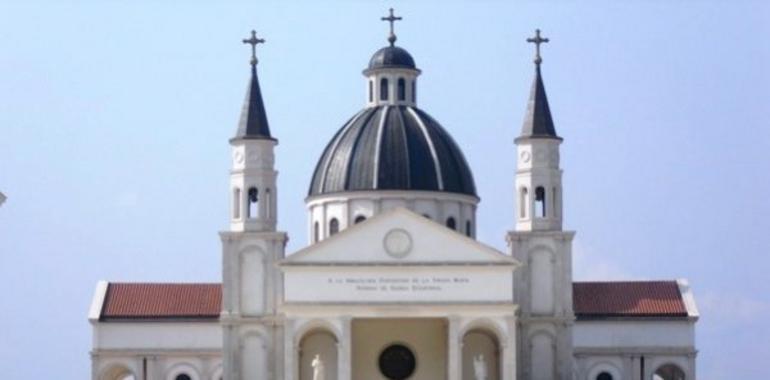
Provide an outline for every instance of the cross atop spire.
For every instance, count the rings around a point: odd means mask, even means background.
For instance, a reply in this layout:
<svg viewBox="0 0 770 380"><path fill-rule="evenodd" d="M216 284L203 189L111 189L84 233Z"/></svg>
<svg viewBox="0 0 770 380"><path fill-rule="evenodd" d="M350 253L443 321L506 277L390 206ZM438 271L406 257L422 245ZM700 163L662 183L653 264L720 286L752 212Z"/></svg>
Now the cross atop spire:
<svg viewBox="0 0 770 380"><path fill-rule="evenodd" d="M251 45L252 52L251 63L252 67L255 67L258 61L256 57L256 45L261 43L265 43L264 39L257 38L256 31L252 30L251 33L251 37L248 39L242 39L242 43Z"/></svg>
<svg viewBox="0 0 770 380"><path fill-rule="evenodd" d="M534 63L539 66L541 64L542 60L540 53L540 44L549 42L549 39L541 37L540 29L535 29L535 37L529 38L527 40L528 43L534 43L536 47L536 53Z"/></svg>
<svg viewBox="0 0 770 380"><path fill-rule="evenodd" d="M389 12L389 16L387 17L381 17L382 22L383 21L388 21L390 25L390 33L388 38L388 42L389 40L391 46L394 46L394 44L397 39L397 38L394 32L394 22L402 20L403 18L399 16L394 16L394 9L390 7Z"/></svg>

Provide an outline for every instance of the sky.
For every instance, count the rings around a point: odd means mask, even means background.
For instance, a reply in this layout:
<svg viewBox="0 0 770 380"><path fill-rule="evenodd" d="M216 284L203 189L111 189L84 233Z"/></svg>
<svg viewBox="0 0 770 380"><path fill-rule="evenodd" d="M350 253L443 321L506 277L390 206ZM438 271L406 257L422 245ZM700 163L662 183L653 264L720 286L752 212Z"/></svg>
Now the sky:
<svg viewBox="0 0 770 380"><path fill-rule="evenodd" d="M688 278L702 315L697 325L698 379L765 378L770 349L770 281L766 281L770 257L770 127L770 3L763 1L718 1L536 2L492 1L190 2L170 1L54 2L12 1L0 2L0 190L9 198L0 208L0 339L0 372L6 378L89 378L91 334L87 313L97 280L219 282L221 248L217 232L227 228L229 139L234 134L249 74L249 48L240 42L254 28L268 43L258 46L260 80L273 135L279 139L277 154L280 229L290 233L289 253L307 245L305 197L315 163L334 132L365 103L365 82L361 72L373 52L386 44L387 25L378 20L392 6L405 19L396 26L399 45L411 51L420 70L418 106L440 121L462 148L473 171L481 201L478 213L478 239L504 251L504 233L514 227L514 140L522 122L533 71L533 47L524 41L538 27L551 42L542 47L544 80L558 133L562 136L565 228L577 231L573 249L576 280L661 279Z"/></svg>

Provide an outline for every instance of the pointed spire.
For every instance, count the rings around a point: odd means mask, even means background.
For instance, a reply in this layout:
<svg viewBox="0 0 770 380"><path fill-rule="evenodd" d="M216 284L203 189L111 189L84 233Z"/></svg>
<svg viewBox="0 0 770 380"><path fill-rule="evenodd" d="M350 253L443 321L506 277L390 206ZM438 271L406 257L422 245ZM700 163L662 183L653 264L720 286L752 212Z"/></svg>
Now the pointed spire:
<svg viewBox="0 0 770 380"><path fill-rule="evenodd" d="M272 139L270 132L265 109L258 80L257 71L256 45L266 41L256 37L256 32L252 30L251 38L243 40L243 43L251 45L252 49L251 63L251 80L245 97L238 128L234 139Z"/></svg>
<svg viewBox="0 0 770 380"><path fill-rule="evenodd" d="M550 40L540 37L540 30L536 29L536 37L527 39L527 41L536 44L535 71L535 77L532 85L526 113L521 133L520 138L526 138L530 137L541 138L550 138L561 139L556 133L548 102L541 74L541 67L542 59L540 55L540 44Z"/></svg>

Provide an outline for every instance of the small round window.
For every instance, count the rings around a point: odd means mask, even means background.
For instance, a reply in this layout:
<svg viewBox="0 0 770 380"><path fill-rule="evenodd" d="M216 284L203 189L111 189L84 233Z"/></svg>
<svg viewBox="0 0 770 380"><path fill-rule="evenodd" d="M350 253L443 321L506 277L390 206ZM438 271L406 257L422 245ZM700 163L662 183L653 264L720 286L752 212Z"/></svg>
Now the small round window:
<svg viewBox="0 0 770 380"><path fill-rule="evenodd" d="M412 351L406 346L399 344L394 344L384 349L379 357L379 367L382 374L387 378L391 380L403 380L408 378L414 373L416 366L416 359Z"/></svg>

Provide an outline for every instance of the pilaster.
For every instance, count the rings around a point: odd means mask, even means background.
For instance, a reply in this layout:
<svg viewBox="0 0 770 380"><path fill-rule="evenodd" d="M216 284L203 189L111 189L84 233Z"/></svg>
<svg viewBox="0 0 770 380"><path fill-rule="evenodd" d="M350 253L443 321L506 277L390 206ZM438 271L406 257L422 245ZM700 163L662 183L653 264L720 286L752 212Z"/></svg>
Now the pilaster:
<svg viewBox="0 0 770 380"><path fill-rule="evenodd" d="M338 376L338 380L352 380L352 331L351 326L352 322L352 318L347 316L340 318L340 335L338 343L338 364L337 368Z"/></svg>
<svg viewBox="0 0 770 380"><path fill-rule="evenodd" d="M448 354L447 366L448 380L461 380L463 368L462 367L462 345L461 341L462 337L459 336L460 330L460 318L457 316L450 316L447 321L447 332Z"/></svg>

